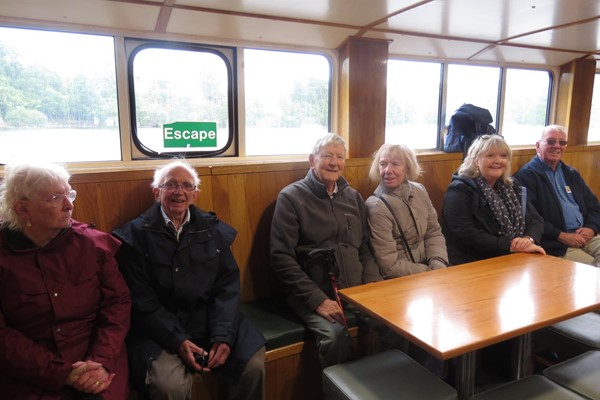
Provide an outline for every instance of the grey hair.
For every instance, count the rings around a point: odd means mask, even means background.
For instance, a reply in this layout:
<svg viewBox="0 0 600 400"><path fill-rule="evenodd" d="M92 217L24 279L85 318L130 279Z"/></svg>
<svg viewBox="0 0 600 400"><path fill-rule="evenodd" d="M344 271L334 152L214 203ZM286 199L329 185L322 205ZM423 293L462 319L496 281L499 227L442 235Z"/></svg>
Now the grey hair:
<svg viewBox="0 0 600 400"><path fill-rule="evenodd" d="M172 170L179 168L183 168L191 175L193 180L193 184L197 187L200 183L200 179L196 171L186 160L182 159L175 159L167 164L155 170L154 175L153 181L151 184L151 188L158 188L159 185L163 184L166 177Z"/></svg>
<svg viewBox="0 0 600 400"><path fill-rule="evenodd" d="M567 136L567 132L565 127L561 125L552 124L545 127L544 128L542 132L541 139L543 139L545 135L551 131L558 131L562 133L566 136Z"/></svg>
<svg viewBox="0 0 600 400"><path fill-rule="evenodd" d="M373 160L370 167L369 176L373 181L378 181L382 178L379 169L379 164L382 157L387 156L393 159L400 159L405 168L405 173L406 179L413 181L417 179L421 174L422 170L417 160L416 155L413 150L402 144L391 144L385 143L373 154Z"/></svg>
<svg viewBox="0 0 600 400"><path fill-rule="evenodd" d="M0 219L3 225L13 230L22 230L22 225L14 209L15 204L19 201L30 199L34 193L40 189L51 185L55 183L68 183L70 175L63 166L55 164L46 164L20 163L18 164L6 165L4 169L4 177L0 185Z"/></svg>
<svg viewBox="0 0 600 400"><path fill-rule="evenodd" d="M317 140L313 147L312 151L310 154L314 156L318 155L322 148L331 144L335 145L339 145L343 146L344 150L345 157L347 153L347 146L345 140L340 136L336 134L331 133Z"/></svg>
<svg viewBox="0 0 600 400"><path fill-rule="evenodd" d="M501 135L497 134L492 135L483 135L479 137L473 142L469 148L467 155L458 170L458 175L474 178L478 178L481 174L476 163L477 159L484 154L492 150L501 150L507 152L508 156L508 162L502 178L503 183L506 185L512 185L511 170L512 150Z"/></svg>

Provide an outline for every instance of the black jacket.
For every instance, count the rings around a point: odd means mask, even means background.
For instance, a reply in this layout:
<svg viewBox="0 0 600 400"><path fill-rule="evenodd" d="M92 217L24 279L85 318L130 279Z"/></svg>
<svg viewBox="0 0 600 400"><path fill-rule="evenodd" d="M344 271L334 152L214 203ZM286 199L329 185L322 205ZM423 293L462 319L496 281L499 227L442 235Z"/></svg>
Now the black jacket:
<svg viewBox="0 0 600 400"><path fill-rule="evenodd" d="M461 176L455 174L446 192L443 207L443 230L446 241L450 264L454 265L510 254L511 237L500 235L500 225L494 217L491 209L482 192L473 179ZM543 221L530 202L526 200L525 225L525 235L531 237L538 243L541 237L543 229ZM518 199L522 201L522 189L518 182L514 179L513 187Z"/></svg>
<svg viewBox="0 0 600 400"><path fill-rule="evenodd" d="M537 155L515 174L523 185L527 187L530 200L539 213L544 219L544 230L540 245L550 254L563 257L568 247L557 240L560 233L566 231L566 227L559 199L552 185L549 181L544 170L544 165ZM572 167L565 164L561 161L560 165L564 173L566 184L570 187L574 200L578 205L584 219L583 226L592 229L596 234L600 232L600 204L597 198L587 185L579 173Z"/></svg>
<svg viewBox="0 0 600 400"><path fill-rule="evenodd" d="M131 291L132 297L132 327L128 342L132 370L137 379L142 379L150 357L154 358L164 349L175 354L183 340L189 339L208 351L213 342L224 342L230 345L231 353L226 363L215 371L231 382L237 381L247 361L265 342L261 333L239 312L240 290L240 273L230 248L236 236L235 230L217 219L214 214L205 212L192 205L190 222L185 225L178 241L173 233L166 226L160 210L160 204L156 203L143 215L112 232L124 243L118 257L119 265Z"/></svg>

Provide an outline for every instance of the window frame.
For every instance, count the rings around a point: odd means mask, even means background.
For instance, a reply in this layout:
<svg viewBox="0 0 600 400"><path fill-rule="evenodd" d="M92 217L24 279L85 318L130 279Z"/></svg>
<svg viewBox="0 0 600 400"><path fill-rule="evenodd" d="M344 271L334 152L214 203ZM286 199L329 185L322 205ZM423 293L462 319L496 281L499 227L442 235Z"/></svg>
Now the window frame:
<svg viewBox="0 0 600 400"><path fill-rule="evenodd" d="M448 76L449 65L460 65L478 67L495 67L500 69L498 87L498 98L496 110L489 110L494 118L494 127L497 132L502 132L504 120L504 109L506 93L506 88L507 70L512 69L529 70L547 72L549 76L549 84L547 96L545 125L549 124L553 119L557 90L556 80L557 68L553 67L546 67L531 65L501 64L501 65L482 63L470 63L448 60L409 58L390 54L388 58L390 60L420 62L432 62L441 64L441 84L440 95L438 99L438 128L437 145L435 148L419 149L412 149L419 153L423 153L437 151L443 151L443 145L445 133L447 128L446 121L451 116L453 111L447 110ZM535 142L529 145L512 145L510 147L519 148L535 146ZM387 87L388 92L393 88Z"/></svg>
<svg viewBox="0 0 600 400"><path fill-rule="evenodd" d="M246 157L253 160L270 159L288 159L291 157L300 157L309 153L301 153L289 154L283 153L267 155L251 154L247 155L247 143L248 139L247 135L246 94L246 76L244 68L245 64L244 56L245 50L251 50L273 52L291 53L320 56L325 58L329 65L329 69L330 79L328 85L328 109L327 126L328 132L336 132L337 120L334 116L337 109L337 87L338 89L337 75L338 58L330 51L323 50L286 48L267 46L262 47L250 46L237 46L239 54L239 82L243 82L238 89L239 102L240 106L239 116L240 124L240 145L240 157Z"/></svg>
<svg viewBox="0 0 600 400"><path fill-rule="evenodd" d="M127 89L129 100L129 120L131 148L131 156L132 160L152 158L153 159L170 159L174 157L184 157L189 159L219 157L239 157L239 138L240 134L239 125L239 92L237 70L238 72L237 47L224 46L160 40L151 40L135 38L125 38L125 43L127 62ZM205 151L190 151L186 152L174 151L157 152L144 146L139 139L137 132L137 120L133 63L136 55L142 51L151 48L202 52L213 54L219 57L223 60L227 70L227 101L229 132L227 143L222 149Z"/></svg>

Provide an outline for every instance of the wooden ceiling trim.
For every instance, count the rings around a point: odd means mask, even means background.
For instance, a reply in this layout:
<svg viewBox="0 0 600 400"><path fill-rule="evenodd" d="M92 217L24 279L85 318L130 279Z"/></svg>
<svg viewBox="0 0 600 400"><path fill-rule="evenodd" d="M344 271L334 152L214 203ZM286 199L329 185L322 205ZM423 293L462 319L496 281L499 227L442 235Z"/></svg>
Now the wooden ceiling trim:
<svg viewBox="0 0 600 400"><path fill-rule="evenodd" d="M172 7L176 0L165 0L162 7L161 7L155 28L155 32L160 33L165 33L168 25L172 10Z"/></svg>

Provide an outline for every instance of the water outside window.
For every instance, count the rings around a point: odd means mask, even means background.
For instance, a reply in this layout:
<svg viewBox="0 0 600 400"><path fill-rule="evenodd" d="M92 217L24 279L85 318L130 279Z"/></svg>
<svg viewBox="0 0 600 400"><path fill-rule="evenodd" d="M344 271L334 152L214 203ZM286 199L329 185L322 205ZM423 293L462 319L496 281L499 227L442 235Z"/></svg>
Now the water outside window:
<svg viewBox="0 0 600 400"><path fill-rule="evenodd" d="M115 69L114 42L113 37L7 28L0 28L0 164L29 159L57 162L121 160Z"/></svg>
<svg viewBox="0 0 600 400"><path fill-rule="evenodd" d="M307 154L312 150L312 146L318 138L328 133L330 116L331 64L324 55L245 49L244 53L245 93L245 115L246 155L270 155Z"/></svg>
<svg viewBox="0 0 600 400"><path fill-rule="evenodd" d="M547 111L549 98L550 80L549 71L517 69L511 68L507 70L505 99L502 128L502 133L508 143L512 145L530 145L535 143L540 137L547 120Z"/></svg>

